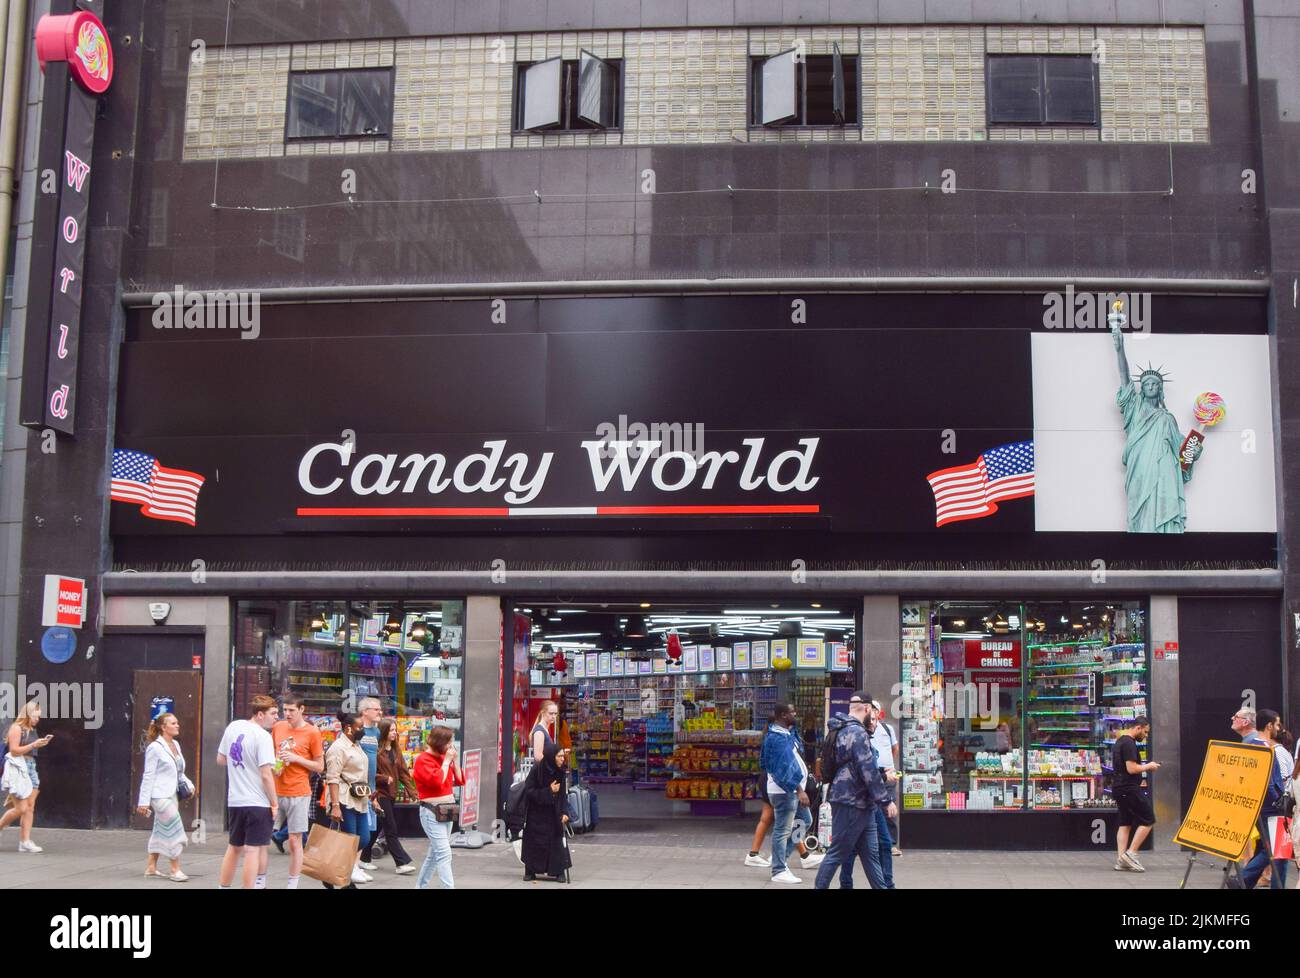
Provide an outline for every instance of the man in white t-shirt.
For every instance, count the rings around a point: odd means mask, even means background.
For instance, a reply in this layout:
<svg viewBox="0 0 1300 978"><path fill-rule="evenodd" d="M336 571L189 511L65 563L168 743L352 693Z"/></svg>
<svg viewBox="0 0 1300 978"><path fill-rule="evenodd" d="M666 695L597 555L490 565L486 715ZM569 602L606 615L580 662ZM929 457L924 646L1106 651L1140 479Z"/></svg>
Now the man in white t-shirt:
<svg viewBox="0 0 1300 978"><path fill-rule="evenodd" d="M874 727L871 732L871 742L878 755L878 766L885 772L897 769L899 757L898 739L893 727L884 720L884 709L879 701L872 701L872 716L874 720ZM898 833L896 820L884 818L880 823L882 834L880 841L882 857L887 847L889 856L901 856L901 851L897 846ZM887 880L892 880L892 857L888 869L883 871ZM891 792L896 791L891 784ZM888 840L882 835L888 835ZM884 867L882 859L882 871Z"/></svg>
<svg viewBox="0 0 1300 978"><path fill-rule="evenodd" d="M243 881L245 889L265 889L269 843L277 807L273 770L276 758L270 731L278 719L278 709L274 700L267 695L256 695L251 700L251 719L231 721L225 731L218 749L217 763L227 769L227 792L229 843L221 865L220 888L231 888L240 855L244 858Z"/></svg>

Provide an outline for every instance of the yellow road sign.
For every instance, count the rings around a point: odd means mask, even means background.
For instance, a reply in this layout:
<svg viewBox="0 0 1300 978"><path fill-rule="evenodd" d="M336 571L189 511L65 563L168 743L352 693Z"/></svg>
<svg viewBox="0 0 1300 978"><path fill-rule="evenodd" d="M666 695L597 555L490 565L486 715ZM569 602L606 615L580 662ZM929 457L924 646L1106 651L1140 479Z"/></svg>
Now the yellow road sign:
<svg viewBox="0 0 1300 978"><path fill-rule="evenodd" d="M1267 793L1273 762L1273 752L1268 746L1210 740L1195 794L1174 840L1179 844L1234 861L1242 856L1249 842Z"/></svg>

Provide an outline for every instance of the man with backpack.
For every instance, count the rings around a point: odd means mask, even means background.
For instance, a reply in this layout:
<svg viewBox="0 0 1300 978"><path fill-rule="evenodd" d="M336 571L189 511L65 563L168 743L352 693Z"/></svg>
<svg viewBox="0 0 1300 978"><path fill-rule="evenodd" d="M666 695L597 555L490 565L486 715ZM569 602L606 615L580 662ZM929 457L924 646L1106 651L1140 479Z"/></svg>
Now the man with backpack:
<svg viewBox="0 0 1300 978"><path fill-rule="evenodd" d="M821 755L822 778L832 810L832 835L830 847L816 877L815 889L827 889L838 868L856 858L860 860L873 890L886 888L880 861L877 810L884 809L888 817L897 817L897 807L890 799L889 782L898 778L895 771L885 778L878 766L868 727L872 709L872 697L864 691L857 691L850 697L848 714L836 714L830 720ZM846 888L841 876L841 888Z"/></svg>

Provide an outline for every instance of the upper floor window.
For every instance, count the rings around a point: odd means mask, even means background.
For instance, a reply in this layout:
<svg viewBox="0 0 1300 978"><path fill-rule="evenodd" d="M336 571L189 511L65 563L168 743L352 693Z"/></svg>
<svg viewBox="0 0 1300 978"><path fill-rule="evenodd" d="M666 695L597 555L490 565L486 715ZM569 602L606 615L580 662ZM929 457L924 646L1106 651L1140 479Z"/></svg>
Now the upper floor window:
<svg viewBox="0 0 1300 978"><path fill-rule="evenodd" d="M622 123L622 98L621 61L602 59L583 49L578 60L564 60L558 57L535 63L517 64L514 126L517 131L576 131L620 128Z"/></svg>
<svg viewBox="0 0 1300 978"><path fill-rule="evenodd" d="M1097 126L1099 122L1098 91L1096 65L1089 55L990 55L987 59L987 75L988 123L1028 126L1043 125Z"/></svg>
<svg viewBox="0 0 1300 978"><path fill-rule="evenodd" d="M842 55L836 43L830 55L806 55L801 59L796 48L768 57L751 58L751 84L752 100L750 124L754 126L842 126L859 124L859 88L857 80L858 57Z"/></svg>
<svg viewBox="0 0 1300 978"><path fill-rule="evenodd" d="M315 139L386 136L391 134L393 110L393 68L296 72L290 74L288 110L286 116L286 137Z"/></svg>

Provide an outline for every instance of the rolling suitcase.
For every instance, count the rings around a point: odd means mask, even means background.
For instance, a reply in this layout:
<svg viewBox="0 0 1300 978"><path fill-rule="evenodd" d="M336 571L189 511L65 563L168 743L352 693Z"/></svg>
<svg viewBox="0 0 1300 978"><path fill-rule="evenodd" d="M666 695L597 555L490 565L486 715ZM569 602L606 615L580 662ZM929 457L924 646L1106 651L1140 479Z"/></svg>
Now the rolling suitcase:
<svg viewBox="0 0 1300 978"><path fill-rule="evenodd" d="M585 785L575 785L569 789L567 797L571 825L575 833L585 833L593 830L598 816L594 817L595 800L591 791Z"/></svg>

